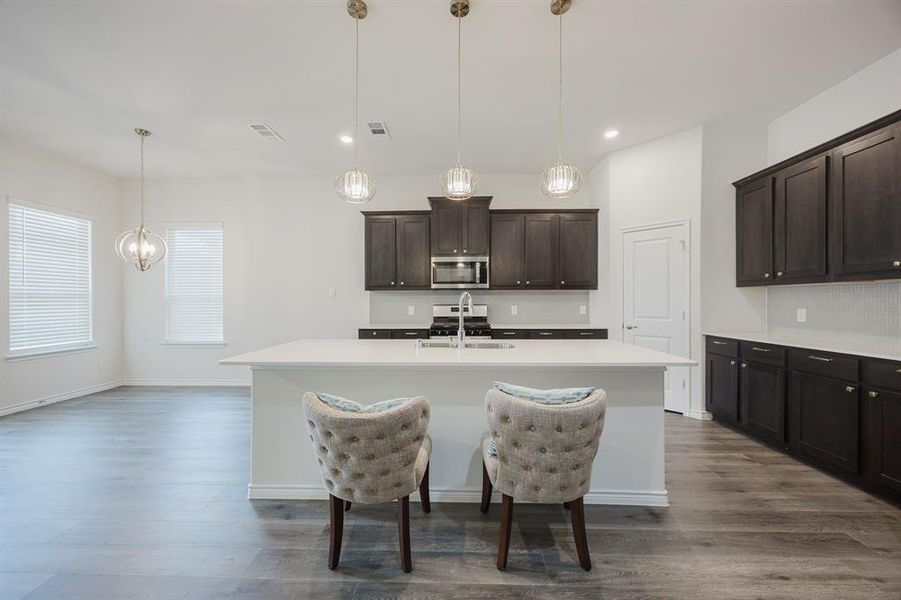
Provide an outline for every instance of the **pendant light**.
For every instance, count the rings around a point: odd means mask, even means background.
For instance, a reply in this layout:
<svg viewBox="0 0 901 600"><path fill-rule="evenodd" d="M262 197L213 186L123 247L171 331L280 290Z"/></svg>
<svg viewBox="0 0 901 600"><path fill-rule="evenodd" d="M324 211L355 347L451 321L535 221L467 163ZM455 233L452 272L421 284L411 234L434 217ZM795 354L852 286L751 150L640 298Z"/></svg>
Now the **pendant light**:
<svg viewBox="0 0 901 600"><path fill-rule="evenodd" d="M475 194L478 176L470 169L461 164L461 142L462 138L461 131L462 114L461 87L461 28L462 18L469 14L470 6L469 0L452 0L450 9L451 14L457 18L458 28L457 76L458 99L457 148L457 159L456 164L445 172L440 178L440 184L444 194L448 198L454 200L466 200Z"/></svg>
<svg viewBox="0 0 901 600"><path fill-rule="evenodd" d="M572 0L551 0L551 13L559 18L559 79L558 114L558 161L543 174L541 180L541 188L543 193L549 197L557 199L566 198L578 192L582 184L582 177L578 168L564 162L562 157L563 119L563 14L568 11L572 4Z"/></svg>
<svg viewBox="0 0 901 600"><path fill-rule="evenodd" d="M141 168L140 191L140 215L141 223L137 228L123 232L116 240L115 247L117 255L123 262L132 264L140 271L147 271L154 265L163 261L167 253L167 244L162 237L154 233L144 225L144 143L146 138L150 136L151 132L145 129L139 128L134 130L140 138L140 160Z"/></svg>
<svg viewBox="0 0 901 600"><path fill-rule="evenodd" d="M340 197L348 203L357 204L362 204L370 201L377 192L372 178L369 173L359 168L357 163L358 131L358 98L359 76L359 22L368 14L368 8L364 0L347 0L347 12L355 20L355 62L354 85L354 126L353 141L354 163L353 168L338 176L336 180L336 189Z"/></svg>

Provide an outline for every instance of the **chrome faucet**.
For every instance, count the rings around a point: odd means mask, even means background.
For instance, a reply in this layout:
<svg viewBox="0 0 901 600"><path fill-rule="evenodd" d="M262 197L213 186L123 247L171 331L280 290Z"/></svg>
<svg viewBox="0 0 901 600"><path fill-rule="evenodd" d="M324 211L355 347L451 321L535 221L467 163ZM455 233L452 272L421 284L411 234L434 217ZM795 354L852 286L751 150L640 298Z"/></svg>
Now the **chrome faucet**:
<svg viewBox="0 0 901 600"><path fill-rule="evenodd" d="M464 299L468 299L468 309L470 316L474 312L472 295L467 291L463 291L459 299L458 306L458 314L459 320L458 324L457 347L463 349L465 342L464 315Z"/></svg>

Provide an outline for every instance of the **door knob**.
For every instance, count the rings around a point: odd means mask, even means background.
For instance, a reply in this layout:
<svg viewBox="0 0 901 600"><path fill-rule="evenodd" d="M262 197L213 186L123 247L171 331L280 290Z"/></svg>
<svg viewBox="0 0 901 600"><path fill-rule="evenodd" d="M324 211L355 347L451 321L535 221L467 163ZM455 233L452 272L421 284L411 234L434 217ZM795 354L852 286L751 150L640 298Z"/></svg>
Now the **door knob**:
<svg viewBox="0 0 901 600"><path fill-rule="evenodd" d="M565 281L561 280L561 285L565 285Z"/></svg>
<svg viewBox="0 0 901 600"><path fill-rule="evenodd" d="M638 326L630 325L626 325L625 328L629 330L636 329L638 328Z"/></svg>

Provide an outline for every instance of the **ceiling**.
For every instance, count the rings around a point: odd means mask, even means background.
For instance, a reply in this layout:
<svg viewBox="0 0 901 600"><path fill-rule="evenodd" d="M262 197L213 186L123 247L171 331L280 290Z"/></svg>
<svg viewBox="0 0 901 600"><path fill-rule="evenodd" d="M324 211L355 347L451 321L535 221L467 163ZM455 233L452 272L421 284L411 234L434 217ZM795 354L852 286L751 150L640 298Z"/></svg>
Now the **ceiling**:
<svg viewBox="0 0 901 600"><path fill-rule="evenodd" d="M137 125L154 131L146 149L149 176L334 175L351 165L351 150L337 138L352 131L353 20L345 13L343 1L79 1L5 1L0 7L0 100L2 133L116 176L134 176L137 171ZM897 1L603 1L577 0L565 19L565 157L587 169L609 151L732 115L777 116L901 46L901 3ZM557 23L549 11L549 1L472 1L471 14L463 21L464 101L464 163L484 173L539 173L556 159ZM449 13L449 1L369 0L369 15L361 24L360 120L385 120L391 132L390 141L361 135L360 163L377 174L438 174L454 161L456 105L455 73L456 21ZM250 131L249 122L268 122L286 141L269 143ZM609 127L623 131L613 142L602 135Z"/></svg>

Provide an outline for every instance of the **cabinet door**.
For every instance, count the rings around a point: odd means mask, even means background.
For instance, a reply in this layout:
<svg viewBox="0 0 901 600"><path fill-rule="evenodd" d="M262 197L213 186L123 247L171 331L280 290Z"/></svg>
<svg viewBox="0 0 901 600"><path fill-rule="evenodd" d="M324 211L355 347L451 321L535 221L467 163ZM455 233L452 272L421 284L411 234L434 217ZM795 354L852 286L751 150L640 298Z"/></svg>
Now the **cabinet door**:
<svg viewBox="0 0 901 600"><path fill-rule="evenodd" d="M790 409L790 424L789 440L791 448L796 451L852 474L858 474L859 389L855 383L795 371L791 374L789 403Z"/></svg>
<svg viewBox="0 0 901 600"><path fill-rule="evenodd" d="M489 213L489 200L480 198L473 198L463 203L462 209L462 246L464 254L482 256L488 255L489 251L490 230Z"/></svg>
<svg viewBox="0 0 901 600"><path fill-rule="evenodd" d="M558 240L558 219L556 215L550 214L527 214L524 218L524 244L525 288L557 288Z"/></svg>
<svg viewBox="0 0 901 600"><path fill-rule="evenodd" d="M901 124L894 124L840 147L833 152L831 180L831 252L832 270L837 279L901 277Z"/></svg>
<svg viewBox="0 0 901 600"><path fill-rule="evenodd" d="M717 419L732 423L739 422L739 389L738 364L737 359L713 354L707 354L706 391L707 408Z"/></svg>
<svg viewBox="0 0 901 600"><path fill-rule="evenodd" d="M826 216L827 212L827 156L822 156L791 166L775 175L774 264L774 283L787 282L811 282L827 280Z"/></svg>
<svg viewBox="0 0 901 600"><path fill-rule="evenodd" d="M397 270L396 274L398 287L409 289L427 289L431 287L429 215L405 215L396 217L397 237Z"/></svg>
<svg viewBox="0 0 901 600"><path fill-rule="evenodd" d="M785 371L781 368L756 362L742 361L740 380L740 412L742 425L750 433L769 442L781 445L785 440Z"/></svg>
<svg viewBox="0 0 901 600"><path fill-rule="evenodd" d="M491 228L491 244L489 264L490 272L489 284L491 288L517 288L522 287L525 280L524 273L524 216L519 214L492 214L490 218Z"/></svg>
<svg viewBox="0 0 901 600"><path fill-rule="evenodd" d="M772 278L773 266L773 217L774 211L771 178L767 177L747 184L737 189L736 206L736 274L738 286L770 284Z"/></svg>
<svg viewBox="0 0 901 600"><path fill-rule="evenodd" d="M598 248L597 215L593 213L572 213L559 215L559 287L565 289L597 289L598 263Z"/></svg>
<svg viewBox="0 0 901 600"><path fill-rule="evenodd" d="M463 247L462 242L462 202L443 199L433 199L432 203L431 222L431 247L432 255L439 256L450 256L462 254Z"/></svg>
<svg viewBox="0 0 901 600"><path fill-rule="evenodd" d="M880 389L870 389L867 394L866 415L867 425L865 438L866 442L866 464L867 480L901 495L901 392L888 391Z"/></svg>
<svg viewBox="0 0 901 600"><path fill-rule="evenodd" d="M396 219L392 216L365 216L365 289L394 289L396 281Z"/></svg>

